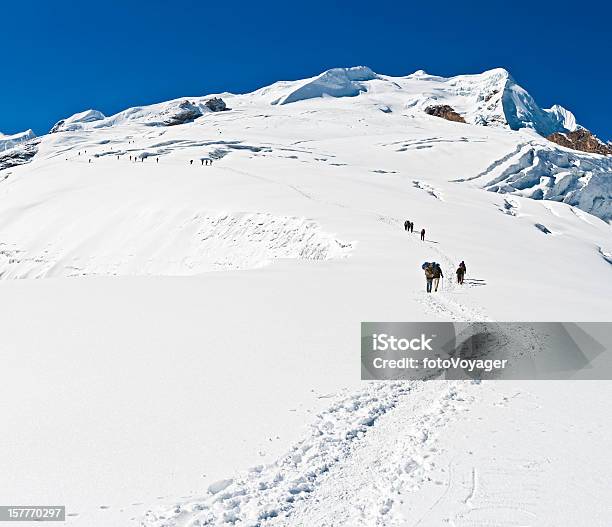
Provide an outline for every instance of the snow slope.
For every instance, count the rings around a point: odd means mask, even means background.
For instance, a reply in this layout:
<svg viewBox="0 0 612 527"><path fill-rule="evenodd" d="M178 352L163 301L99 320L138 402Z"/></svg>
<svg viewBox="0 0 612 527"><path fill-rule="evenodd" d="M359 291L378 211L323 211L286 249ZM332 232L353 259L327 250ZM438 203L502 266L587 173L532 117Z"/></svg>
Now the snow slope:
<svg viewBox="0 0 612 527"><path fill-rule="evenodd" d="M519 130L511 130L504 111L502 90L487 102L485 95L507 84L503 70L446 79L421 73L390 78L360 69L328 73L306 81L282 82L246 95L220 94L230 111L205 111L207 97L192 97L129 110L42 137L32 162L0 172L0 313L6 377L0 387L0 403L7 433L0 435L0 491L6 502L65 503L73 526L320 525L565 525L606 525L612 520L603 505L611 459L606 455L611 383L459 383L360 383L359 322L369 320L608 320L610 311L612 244L608 196L592 188L609 185L609 163L603 156L575 153L553 145L533 132L533 113ZM446 275L440 293L425 295L421 262L439 261ZM445 121L420 111L431 102L449 104L466 117L468 124ZM164 125L186 99L203 114L182 124ZM465 286L459 287L451 278L460 259L469 267ZM403 232L404 219L415 221L415 234ZM586 484L568 485L577 473Z"/></svg>

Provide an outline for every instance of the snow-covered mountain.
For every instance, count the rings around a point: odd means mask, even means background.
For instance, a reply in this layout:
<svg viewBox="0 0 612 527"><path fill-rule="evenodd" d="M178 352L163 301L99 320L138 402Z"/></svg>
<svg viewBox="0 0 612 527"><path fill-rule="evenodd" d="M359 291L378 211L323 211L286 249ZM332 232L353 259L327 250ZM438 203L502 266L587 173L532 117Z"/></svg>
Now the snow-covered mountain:
<svg viewBox="0 0 612 527"><path fill-rule="evenodd" d="M368 67L333 68L313 78L291 82L280 82L257 91L253 95L273 104L285 104L320 97L350 97L365 94L364 99L379 100L381 107L410 115L433 104L447 104L456 109L468 123L492 126L503 126L511 129L530 128L545 136L555 132L576 130L576 123L573 114L557 104L550 109L541 109L527 91L518 85L506 70L499 68L475 75L464 75L448 78L431 75L421 70L405 77L393 77L376 74Z"/></svg>
<svg viewBox="0 0 612 527"><path fill-rule="evenodd" d="M277 83L250 93L192 96L125 110L109 117L92 110L61 120L51 133L0 151L0 312L4 375L0 390L6 434L0 434L1 495L7 503L66 503L68 527L239 525L283 526L506 525L608 525L607 477L612 469L605 428L611 383L454 383L360 383L359 322L390 320L608 320L612 295L611 157L572 150L548 141L542 134L579 127L570 112L559 107L543 110L503 69L443 79L420 71L404 77L388 77L362 67L330 70L310 79ZM445 272L441 287L435 294L424 293L423 261L438 261ZM451 121L426 113L431 106L447 106L466 122ZM467 281L460 286L452 276L461 259L467 263ZM573 475L587 471L589 486L566 485ZM415 222L414 234L404 231L405 219ZM601 357L594 357L591 372L597 375Z"/></svg>
<svg viewBox="0 0 612 527"><path fill-rule="evenodd" d="M569 203L606 220L612 218L610 210L610 189L611 159L567 150L541 138L549 135L574 131L579 127L573 114L557 104L548 109L541 109L528 92L518 85L507 71L500 68L474 75L463 75L447 78L430 75L421 70L404 77L393 77L377 74L367 67L334 68L310 79L278 82L249 94L237 95L226 93L219 96L195 97L128 109L109 117L96 110L88 110L59 121L50 132L88 132L111 127L130 135L129 125L168 126L188 123L215 111L226 110L225 100L241 114L255 109L271 111L274 106L298 105L296 111L309 100L320 100L322 107L351 105L367 119L378 111L389 114L389 122L393 122L395 116L427 122L423 114L430 108L451 108L466 124L524 131L516 137L516 147L493 162L497 171L504 174L495 178L457 178L476 180L489 190ZM0 140L4 150L34 136L29 131ZM154 149L141 155L158 155L159 151ZM163 151L176 150L181 145L175 144ZM519 157L519 152L529 152L527 156ZM291 118L291 110L283 113Z"/></svg>
<svg viewBox="0 0 612 527"><path fill-rule="evenodd" d="M346 68L336 68L328 70L315 77L296 81L282 81L240 97L254 104L267 103L274 105L284 105L315 98L330 97L354 97L363 95L358 102L362 104L375 104L378 100L381 109L412 115L433 104L448 104L461 114L468 123L489 126L501 126L516 130L529 127L545 137L555 132L572 131L577 127L575 118L571 112L556 104L551 109L541 109L529 93L516 83L507 70L500 68L473 75L464 75L448 78L431 75L421 70L404 77L393 77L377 74L366 66ZM91 127L97 128L127 121L149 122L156 125L164 125L163 116L182 101L178 100L144 107L132 108L106 119L100 111L90 110L80 113L61 121L54 126L52 131L63 131L74 129L74 125L99 121ZM236 97L230 94L222 95Z"/></svg>

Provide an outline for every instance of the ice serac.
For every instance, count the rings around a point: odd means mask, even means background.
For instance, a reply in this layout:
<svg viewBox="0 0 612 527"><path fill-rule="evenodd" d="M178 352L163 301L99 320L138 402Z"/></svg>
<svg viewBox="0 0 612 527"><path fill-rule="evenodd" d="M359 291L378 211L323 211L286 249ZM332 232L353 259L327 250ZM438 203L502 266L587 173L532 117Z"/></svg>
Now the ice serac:
<svg viewBox="0 0 612 527"><path fill-rule="evenodd" d="M10 149L19 144L29 140L35 138L36 136L32 130L28 129L26 131L10 135L6 135L0 132L0 152Z"/></svg>
<svg viewBox="0 0 612 527"><path fill-rule="evenodd" d="M521 146L512 156L494 163L490 169L479 175L483 181L483 187L489 191L507 194L513 194L538 200L558 201L574 206L606 221L612 221L612 158L605 158L577 152L569 152L535 143L528 143Z"/></svg>
<svg viewBox="0 0 612 527"><path fill-rule="evenodd" d="M77 113L65 119L58 121L52 128L49 133L55 133L60 132L81 130L84 124L105 119L105 116L98 110L89 109L82 112Z"/></svg>
<svg viewBox="0 0 612 527"><path fill-rule="evenodd" d="M571 132L576 131L578 127L574 113L559 105L554 105L549 109L544 110L549 116L558 128L558 132L566 131Z"/></svg>
<svg viewBox="0 0 612 527"><path fill-rule="evenodd" d="M449 78L426 76L422 73L418 75L413 74L410 78L436 83L438 89L432 90L423 85L425 93L431 92L430 99L448 101L451 106L456 106L465 117L467 122L478 125L506 127L515 130L526 128L532 129L544 137L556 132L565 132L575 130L577 126L575 118L571 112L560 106L556 105L549 109L542 109L528 92L515 81L508 71L502 68L496 68L479 74L458 76Z"/></svg>
<svg viewBox="0 0 612 527"><path fill-rule="evenodd" d="M302 100L322 97L326 96L335 97L353 97L366 90L363 82L373 80L379 77L370 68L363 66L346 68L335 68L328 70L317 76L303 81L296 87L276 101L277 104L286 104Z"/></svg>
<svg viewBox="0 0 612 527"><path fill-rule="evenodd" d="M506 78L502 100L504 114L509 127L513 130L524 128L531 128L544 137L557 132L569 131L576 128L576 122L573 114L557 104L548 110L541 109L534 99L526 90L516 83L512 77L506 72Z"/></svg>

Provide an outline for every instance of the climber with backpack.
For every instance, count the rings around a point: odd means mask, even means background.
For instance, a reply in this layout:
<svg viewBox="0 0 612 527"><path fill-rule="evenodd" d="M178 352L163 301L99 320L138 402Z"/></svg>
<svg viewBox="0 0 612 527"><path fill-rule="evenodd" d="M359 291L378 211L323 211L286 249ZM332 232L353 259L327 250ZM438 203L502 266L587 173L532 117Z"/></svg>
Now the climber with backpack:
<svg viewBox="0 0 612 527"><path fill-rule="evenodd" d="M426 283L426 292L431 294L432 290L432 286L435 273L435 269L436 263L434 262L423 262L422 267L425 273Z"/></svg>
<svg viewBox="0 0 612 527"><path fill-rule="evenodd" d="M439 283L441 278L443 278L443 273L441 267L439 263L434 263L433 277L433 281L434 291L437 292L438 290Z"/></svg>

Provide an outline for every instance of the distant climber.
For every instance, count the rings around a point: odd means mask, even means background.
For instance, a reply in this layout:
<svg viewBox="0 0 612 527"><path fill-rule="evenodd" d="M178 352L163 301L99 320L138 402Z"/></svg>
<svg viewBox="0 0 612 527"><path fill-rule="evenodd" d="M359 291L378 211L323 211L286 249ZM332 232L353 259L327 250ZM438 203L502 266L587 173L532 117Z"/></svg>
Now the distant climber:
<svg viewBox="0 0 612 527"><path fill-rule="evenodd" d="M458 284L463 284L464 278L465 273L462 267L458 267L456 271L457 279Z"/></svg>
<svg viewBox="0 0 612 527"><path fill-rule="evenodd" d="M434 263L433 280L434 291L438 292L438 288L439 284L441 278L443 278L443 273L441 267L439 263Z"/></svg>
<svg viewBox="0 0 612 527"><path fill-rule="evenodd" d="M412 233L414 230L414 224L412 221L410 224L410 232Z"/></svg>
<svg viewBox="0 0 612 527"><path fill-rule="evenodd" d="M159 157L157 157L156 160L157 163L159 163Z"/></svg>
<svg viewBox="0 0 612 527"><path fill-rule="evenodd" d="M193 160L190 160L190 165L194 164L193 163Z"/></svg>
<svg viewBox="0 0 612 527"><path fill-rule="evenodd" d="M464 279L466 272L466 266L463 260L459 265L456 271L457 277L457 281L460 285L464 283Z"/></svg>
<svg viewBox="0 0 612 527"><path fill-rule="evenodd" d="M88 161L88 163L91 163L91 157Z"/></svg>
<svg viewBox="0 0 612 527"><path fill-rule="evenodd" d="M410 228L410 221L406 220L404 223L404 227L405 231L407 231L408 232Z"/></svg>
<svg viewBox="0 0 612 527"><path fill-rule="evenodd" d="M425 241L425 232L426 232L424 228L423 228L420 233L420 237L421 241Z"/></svg>

